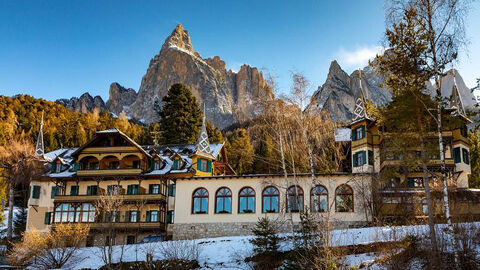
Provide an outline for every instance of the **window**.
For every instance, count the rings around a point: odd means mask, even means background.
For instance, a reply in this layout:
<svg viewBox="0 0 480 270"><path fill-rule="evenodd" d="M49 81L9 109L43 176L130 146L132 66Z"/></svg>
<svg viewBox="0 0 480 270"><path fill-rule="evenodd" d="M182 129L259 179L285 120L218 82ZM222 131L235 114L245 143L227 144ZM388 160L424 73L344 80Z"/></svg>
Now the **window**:
<svg viewBox="0 0 480 270"><path fill-rule="evenodd" d="M59 162L56 163L55 172L61 172L62 168L62 164Z"/></svg>
<svg viewBox="0 0 480 270"><path fill-rule="evenodd" d="M107 188L107 195L119 195L119 191L120 189L118 185L108 185Z"/></svg>
<svg viewBox="0 0 480 270"><path fill-rule="evenodd" d="M81 222L94 222L95 220L95 209L93 204L89 203L83 203L81 206L81 212L80 216L81 218Z"/></svg>
<svg viewBox="0 0 480 270"><path fill-rule="evenodd" d="M120 212L118 211L114 211L112 212L106 212L105 215L105 222L120 222Z"/></svg>
<svg viewBox="0 0 480 270"><path fill-rule="evenodd" d="M428 215L428 208L427 201L428 200L424 199L422 201L422 214L427 215Z"/></svg>
<svg viewBox="0 0 480 270"><path fill-rule="evenodd" d="M355 128L352 133L352 141L354 141L362 139L365 137L365 127L366 126L362 125Z"/></svg>
<svg viewBox="0 0 480 270"><path fill-rule="evenodd" d="M139 193L139 185L137 184L131 184L133 185L128 185L127 188L127 195L138 195Z"/></svg>
<svg viewBox="0 0 480 270"><path fill-rule="evenodd" d="M201 158L197 159L197 168L199 171L206 172L211 172L211 161L204 159L199 159Z"/></svg>
<svg viewBox="0 0 480 270"><path fill-rule="evenodd" d="M98 170L99 168L99 162L90 162L88 165L88 170Z"/></svg>
<svg viewBox="0 0 480 270"><path fill-rule="evenodd" d="M466 164L470 164L469 153L467 149L463 148L462 149L463 162Z"/></svg>
<svg viewBox="0 0 480 270"><path fill-rule="evenodd" d="M47 212L46 211L45 216L44 224L49 225L51 224L52 214L52 212Z"/></svg>
<svg viewBox="0 0 480 270"><path fill-rule="evenodd" d="M150 184L149 187L149 194L160 194L160 185L158 184Z"/></svg>
<svg viewBox="0 0 480 270"><path fill-rule="evenodd" d="M303 190L298 186L291 186L287 191L287 208L292 212L296 212L303 211L303 201L304 197L303 194Z"/></svg>
<svg viewBox="0 0 480 270"><path fill-rule="evenodd" d="M461 158L460 147L455 147L453 150L454 161L455 163L459 163L461 162Z"/></svg>
<svg viewBox="0 0 480 270"><path fill-rule="evenodd" d="M253 189L249 187L245 187L240 190L239 195L239 213L254 213L255 211L255 192Z"/></svg>
<svg viewBox="0 0 480 270"><path fill-rule="evenodd" d="M55 222L59 223L70 222L79 222L80 220L80 206L78 205L74 205L69 203L65 203L63 204L59 204L55 209Z"/></svg>
<svg viewBox="0 0 480 270"><path fill-rule="evenodd" d="M167 213L166 219L166 223L169 224L173 224L174 222L174 210L169 210Z"/></svg>
<svg viewBox="0 0 480 270"><path fill-rule="evenodd" d="M353 212L354 210L353 191L351 187L345 184L338 186L335 192L335 196L336 212Z"/></svg>
<svg viewBox="0 0 480 270"><path fill-rule="evenodd" d="M126 241L127 243L125 244L130 245L135 244L136 240L135 235L128 235Z"/></svg>
<svg viewBox="0 0 480 270"><path fill-rule="evenodd" d="M158 222L159 220L159 211L157 210L150 210L152 211L147 211L146 216L146 222Z"/></svg>
<svg viewBox="0 0 480 270"><path fill-rule="evenodd" d="M158 160L154 161L154 170L160 170L160 162L161 161Z"/></svg>
<svg viewBox="0 0 480 270"><path fill-rule="evenodd" d="M75 196L79 194L79 186L77 185L73 186L71 186L70 194L71 196Z"/></svg>
<svg viewBox="0 0 480 270"><path fill-rule="evenodd" d="M139 211L128 211L126 212L126 216L125 218L126 222L138 222L139 220Z"/></svg>
<svg viewBox="0 0 480 270"><path fill-rule="evenodd" d="M30 196L34 199L39 199L40 195L40 186L34 185L32 189L32 196Z"/></svg>
<svg viewBox="0 0 480 270"><path fill-rule="evenodd" d="M120 169L120 162L118 161L110 161L109 164L108 169Z"/></svg>
<svg viewBox="0 0 480 270"><path fill-rule="evenodd" d="M216 193L216 206L215 204L216 213L231 213L231 208L232 194L229 188L220 188Z"/></svg>
<svg viewBox="0 0 480 270"><path fill-rule="evenodd" d="M135 169L140 169L141 161L139 160L134 160L132 163L132 168Z"/></svg>
<svg viewBox="0 0 480 270"><path fill-rule="evenodd" d="M353 155L353 166L355 167L359 167L364 165L365 163L366 165L366 152L364 151L359 151Z"/></svg>
<svg viewBox="0 0 480 270"><path fill-rule="evenodd" d="M278 189L272 186L268 186L270 187L265 188L263 192L262 193L262 212L265 213L278 213L279 211L279 193Z"/></svg>
<svg viewBox="0 0 480 270"><path fill-rule="evenodd" d="M176 159L174 159L173 162L173 169L176 170L180 169L180 160Z"/></svg>
<svg viewBox="0 0 480 270"><path fill-rule="evenodd" d="M421 187L425 186L423 184L423 178L418 178L420 177L414 178L412 177L407 179L407 186L410 188L414 188Z"/></svg>
<svg viewBox="0 0 480 270"><path fill-rule="evenodd" d="M311 200L310 198L311 206L311 211L314 212L327 212L328 210L328 193L327 189L323 186L322 185L318 185L311 189Z"/></svg>
<svg viewBox="0 0 480 270"><path fill-rule="evenodd" d="M53 186L51 190L51 199L52 199L56 198L54 197L60 195L60 187L58 186Z"/></svg>
<svg viewBox="0 0 480 270"><path fill-rule="evenodd" d="M463 137L467 138L468 136L468 129L467 125L462 125L464 126L460 127L460 133Z"/></svg>
<svg viewBox="0 0 480 270"><path fill-rule="evenodd" d="M198 188L193 194L193 198L192 213L195 214L206 214L208 211L208 192L207 190L203 188Z"/></svg>
<svg viewBox="0 0 480 270"><path fill-rule="evenodd" d="M175 196L176 187L175 184L169 184L167 188L168 196L173 197Z"/></svg>
<svg viewBox="0 0 480 270"><path fill-rule="evenodd" d="M92 186L87 186L87 195L98 195L98 186L96 185L90 185Z"/></svg>

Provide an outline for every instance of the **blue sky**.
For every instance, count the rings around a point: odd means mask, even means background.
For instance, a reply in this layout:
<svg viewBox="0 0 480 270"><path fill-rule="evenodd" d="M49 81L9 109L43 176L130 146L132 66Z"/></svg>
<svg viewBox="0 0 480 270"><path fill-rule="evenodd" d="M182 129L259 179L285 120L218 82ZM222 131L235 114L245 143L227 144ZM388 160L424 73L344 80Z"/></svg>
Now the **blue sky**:
<svg viewBox="0 0 480 270"><path fill-rule="evenodd" d="M158 53L165 39L179 22L190 32L194 49L205 58L218 55L227 63L227 67L237 71L241 64L246 63L268 71L277 77L281 90L288 91L290 84L290 71L303 72L312 83L312 91L324 82L331 62L335 58L348 73L367 63L367 58L376 52L381 43L385 26L382 2L373 0L349 1L176 1L15 1L0 0L0 94L9 95L24 93L50 100L78 96L87 91L94 95L101 95L106 101L110 83L115 82L137 90L151 58ZM476 2L469 15L467 33L470 39L469 54L463 54L458 67L468 86L473 87L476 78L480 77L480 4Z"/></svg>

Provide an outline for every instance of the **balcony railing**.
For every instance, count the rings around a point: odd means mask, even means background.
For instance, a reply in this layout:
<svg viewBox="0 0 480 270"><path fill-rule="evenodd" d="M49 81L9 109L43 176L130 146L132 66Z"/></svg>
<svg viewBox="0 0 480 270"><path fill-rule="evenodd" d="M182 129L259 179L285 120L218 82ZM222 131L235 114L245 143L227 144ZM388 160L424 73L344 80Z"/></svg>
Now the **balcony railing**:
<svg viewBox="0 0 480 270"><path fill-rule="evenodd" d="M122 169L95 169L91 170L87 169L83 170L78 170L77 172L77 176L87 176L108 175L131 175L140 174L142 173L142 169L136 168L124 168Z"/></svg>
<svg viewBox="0 0 480 270"><path fill-rule="evenodd" d="M113 222L111 223L102 222L98 223L85 223L83 224L89 225L90 229L103 230L111 228L129 230L139 230L137 229L155 230L161 232L165 231L165 224L167 223L161 222ZM54 227L59 223L53 223L52 226Z"/></svg>
<svg viewBox="0 0 480 270"><path fill-rule="evenodd" d="M83 149L82 153L117 153L134 152L138 152L138 150L136 147L130 146L114 146L110 147L106 146L108 147L90 147Z"/></svg>
<svg viewBox="0 0 480 270"><path fill-rule="evenodd" d="M99 200L103 195L57 195L54 199L54 203L61 202L90 202ZM166 202L166 196L162 194L137 194L131 195L121 194L123 195L116 195L120 197L125 201L155 201Z"/></svg>

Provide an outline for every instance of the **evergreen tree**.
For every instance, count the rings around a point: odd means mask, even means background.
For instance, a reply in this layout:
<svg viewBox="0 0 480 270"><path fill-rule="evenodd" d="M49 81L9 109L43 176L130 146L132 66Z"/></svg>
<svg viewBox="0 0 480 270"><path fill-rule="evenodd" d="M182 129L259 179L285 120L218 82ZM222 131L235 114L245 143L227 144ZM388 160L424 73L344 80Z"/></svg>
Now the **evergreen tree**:
<svg viewBox="0 0 480 270"><path fill-rule="evenodd" d="M15 217L13 221L14 233L15 235L20 236L26 229L26 225L28 213L28 211L26 207L20 207L20 211L16 213Z"/></svg>
<svg viewBox="0 0 480 270"><path fill-rule="evenodd" d="M469 187L472 188L476 188L480 187L480 145L479 126L475 126L470 132L469 130L469 134L468 138L470 143L471 163L471 170L472 172L470 177L469 178Z"/></svg>
<svg viewBox="0 0 480 270"><path fill-rule="evenodd" d="M178 83L171 86L166 96L162 99L163 103L163 107L159 114L160 118L159 125L160 125L161 137L162 143L169 144L176 144L195 143L198 138L201 129L202 121L202 113L196 99L188 88L182 84Z"/></svg>
<svg viewBox="0 0 480 270"><path fill-rule="evenodd" d="M238 174L244 174L252 172L253 157L254 151L251 140L247 133L245 129L237 129L234 134L227 148L229 161L230 164L236 172Z"/></svg>
<svg viewBox="0 0 480 270"><path fill-rule="evenodd" d="M214 127L212 123L210 121L206 121L206 128L210 143L220 143L224 142L224 138L222 133L221 131L218 127Z"/></svg>
<svg viewBox="0 0 480 270"><path fill-rule="evenodd" d="M253 165L253 171L256 173L271 173L275 171L274 165L275 161L274 150L274 142L272 138L265 129L262 129L260 138L258 143L255 149L255 159Z"/></svg>
<svg viewBox="0 0 480 270"><path fill-rule="evenodd" d="M252 232L256 237L248 241L255 246L253 250L256 254L263 254L268 253L273 255L278 252L280 239L277 235L277 229L269 218L265 217L259 219L255 226L252 230Z"/></svg>

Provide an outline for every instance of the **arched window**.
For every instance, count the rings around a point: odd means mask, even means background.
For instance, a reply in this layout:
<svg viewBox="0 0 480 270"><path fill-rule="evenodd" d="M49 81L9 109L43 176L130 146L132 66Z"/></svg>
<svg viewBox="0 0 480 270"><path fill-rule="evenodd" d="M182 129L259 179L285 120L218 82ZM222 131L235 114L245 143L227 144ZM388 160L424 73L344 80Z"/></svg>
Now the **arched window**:
<svg viewBox="0 0 480 270"><path fill-rule="evenodd" d="M216 213L231 213L231 206L232 194L230 190L230 189L224 187L219 189L216 194L216 203L215 207L216 209Z"/></svg>
<svg viewBox="0 0 480 270"><path fill-rule="evenodd" d="M252 188L248 187L247 187L240 189L239 196L239 213L254 213L255 211L255 192Z"/></svg>
<svg viewBox="0 0 480 270"><path fill-rule="evenodd" d="M262 208L262 212L267 213L278 213L279 211L279 193L278 189L272 186L270 186L265 188L262 194L262 202L263 200Z"/></svg>
<svg viewBox="0 0 480 270"><path fill-rule="evenodd" d="M353 191L351 187L345 184L338 186L335 192L335 196L336 212L353 212L354 208Z"/></svg>
<svg viewBox="0 0 480 270"><path fill-rule="evenodd" d="M208 191L203 188L199 188L194 191L193 196L192 213L195 214L204 214L208 213Z"/></svg>
<svg viewBox="0 0 480 270"><path fill-rule="evenodd" d="M290 212L298 212L303 210L303 200L304 198L303 193L304 195L302 188L298 186L291 186L287 191L287 206Z"/></svg>
<svg viewBox="0 0 480 270"><path fill-rule="evenodd" d="M323 186L322 185L318 185L311 189L311 196L310 200L311 204L311 211L314 212L327 212L328 210L328 193L327 189Z"/></svg>

